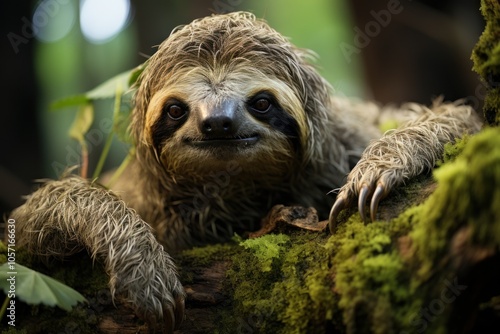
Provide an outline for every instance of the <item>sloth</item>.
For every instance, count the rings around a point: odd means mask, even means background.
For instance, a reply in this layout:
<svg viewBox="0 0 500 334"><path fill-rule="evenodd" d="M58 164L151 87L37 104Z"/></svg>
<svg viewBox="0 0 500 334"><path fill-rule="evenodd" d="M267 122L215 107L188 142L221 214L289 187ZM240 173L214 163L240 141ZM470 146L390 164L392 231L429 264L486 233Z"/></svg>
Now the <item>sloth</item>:
<svg viewBox="0 0 500 334"><path fill-rule="evenodd" d="M337 217L342 210L357 206L363 220L377 220L378 203L395 187L433 167L443 153L444 144L480 130L481 122L471 107L461 102L444 102L439 98L429 107L414 103L408 103L396 108L338 97L313 66L314 53L297 47L263 21L246 11L202 18L174 30L149 59L136 87L130 130L134 141L136 157L112 190L74 175L66 175L60 179L45 182L10 216L17 221L19 242L32 253L41 256L66 256L84 250L103 263L108 274L111 293L123 297L154 327L171 333L183 319L185 294L170 253L195 245L226 240L235 234L253 230L275 204L298 205L315 208L322 219L329 219L330 230L334 234ZM389 118L399 119L400 128L383 134L378 130L380 123ZM337 193L335 201L327 194L333 190Z"/></svg>

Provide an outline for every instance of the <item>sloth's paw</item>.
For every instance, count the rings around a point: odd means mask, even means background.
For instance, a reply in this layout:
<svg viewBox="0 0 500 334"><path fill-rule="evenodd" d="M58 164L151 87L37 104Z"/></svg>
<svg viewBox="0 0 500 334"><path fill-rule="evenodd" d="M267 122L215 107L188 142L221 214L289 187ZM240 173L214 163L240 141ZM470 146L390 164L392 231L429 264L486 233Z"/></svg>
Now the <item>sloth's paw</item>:
<svg viewBox="0 0 500 334"><path fill-rule="evenodd" d="M135 308L137 314L147 321L152 331L160 330L164 333L173 333L180 325L184 317L184 310L185 292L178 278L175 265L170 257L159 244L154 244L153 249L148 252L142 253L139 257L131 259L122 257L123 262L114 268L119 268L116 273L110 275L110 284L113 296L115 292L121 296Z"/></svg>
<svg viewBox="0 0 500 334"><path fill-rule="evenodd" d="M396 186L404 181L407 177L407 167L401 160L399 154L391 154L390 150L384 154L372 154L373 150L367 149L358 163L348 175L346 184L339 191L336 200L331 209L329 219L329 226L332 233L334 232L338 215L343 210L357 204L359 213L363 221L367 221L367 210L372 221L375 221L377 212L380 201Z"/></svg>

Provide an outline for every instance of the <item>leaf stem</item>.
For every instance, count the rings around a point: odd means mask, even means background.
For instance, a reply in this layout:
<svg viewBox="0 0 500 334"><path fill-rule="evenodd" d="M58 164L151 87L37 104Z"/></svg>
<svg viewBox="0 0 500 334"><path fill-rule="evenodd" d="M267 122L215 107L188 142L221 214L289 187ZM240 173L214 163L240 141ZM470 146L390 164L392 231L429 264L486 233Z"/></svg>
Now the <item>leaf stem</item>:
<svg viewBox="0 0 500 334"><path fill-rule="evenodd" d="M3 319L4 316L8 305L10 300L10 299L7 295L4 301L0 310L0 319Z"/></svg>
<svg viewBox="0 0 500 334"><path fill-rule="evenodd" d="M85 179L86 177L87 179L88 170L89 158L88 154L88 150L85 142L82 142L81 145L82 164L81 167L81 177Z"/></svg>
<svg viewBox="0 0 500 334"><path fill-rule="evenodd" d="M112 130L107 136L105 144L97 165L94 171L92 178L94 180L99 177L105 162L107 156L108 156L112 142L114 136L114 132Z"/></svg>
<svg viewBox="0 0 500 334"><path fill-rule="evenodd" d="M114 134L114 130L111 130L107 137L103 150L101 154L97 165L92 178L95 180L100 175L106 159L109 153L113 138ZM122 90L119 85L116 90L115 101L114 100L113 120L114 124L116 122L117 116L120 110L122 97Z"/></svg>

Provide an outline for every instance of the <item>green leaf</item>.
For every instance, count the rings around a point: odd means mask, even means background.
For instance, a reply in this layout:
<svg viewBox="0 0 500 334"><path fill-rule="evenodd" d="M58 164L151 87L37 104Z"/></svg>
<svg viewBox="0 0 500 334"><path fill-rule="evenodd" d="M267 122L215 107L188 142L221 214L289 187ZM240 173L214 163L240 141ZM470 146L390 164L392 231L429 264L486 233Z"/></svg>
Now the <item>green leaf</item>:
<svg viewBox="0 0 500 334"><path fill-rule="evenodd" d="M118 88L122 91L124 91L129 88L129 78L131 74L135 69L133 70L129 70L125 72L121 73L110 79L109 79L95 88L89 91L85 94L88 98L92 100L97 99L111 98L115 97L116 92Z"/></svg>
<svg viewBox="0 0 500 334"><path fill-rule="evenodd" d="M113 77L91 90L83 94L67 97L54 101L51 105L51 110L61 109L62 108L71 107L88 104L90 102L96 99L114 98L117 90L126 91L133 86L144 69L146 65L146 62L130 70L121 73Z"/></svg>
<svg viewBox="0 0 500 334"><path fill-rule="evenodd" d="M94 116L94 112L93 105L90 103L81 107L76 115L75 119L69 131L69 136L74 139L78 141L82 146L85 146L85 141L84 136L90 128L92 124Z"/></svg>
<svg viewBox="0 0 500 334"><path fill-rule="evenodd" d="M132 87L137 81L140 75L141 75L145 68L147 64L147 60L145 63L141 64L135 68L131 71L128 83L129 87Z"/></svg>
<svg viewBox="0 0 500 334"><path fill-rule="evenodd" d="M15 264L15 270L16 274L8 274L13 271L9 269L9 263L4 263L0 268L0 288L2 288L5 294L8 294L11 286L9 279L15 277L15 297L31 305L44 304L50 306L57 306L69 312L78 302L87 301L81 294L64 284L50 277L19 264Z"/></svg>
<svg viewBox="0 0 500 334"><path fill-rule="evenodd" d="M90 99L84 94L80 95L76 95L68 97L63 98L55 101L50 105L50 109L52 110L63 109L61 108L72 107L87 104L90 102Z"/></svg>

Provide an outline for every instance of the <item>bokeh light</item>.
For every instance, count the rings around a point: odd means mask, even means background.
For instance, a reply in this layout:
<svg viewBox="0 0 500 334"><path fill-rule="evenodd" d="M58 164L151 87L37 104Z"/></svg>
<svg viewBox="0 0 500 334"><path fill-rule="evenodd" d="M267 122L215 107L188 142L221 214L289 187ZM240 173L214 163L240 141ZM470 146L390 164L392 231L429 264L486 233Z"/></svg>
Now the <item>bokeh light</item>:
<svg viewBox="0 0 500 334"><path fill-rule="evenodd" d="M130 0L108 0L104 1L100 0L82 0L80 10L80 23L82 32L85 38L90 42L97 44L101 44L110 40L123 30L127 24L130 16Z"/></svg>
<svg viewBox="0 0 500 334"><path fill-rule="evenodd" d="M32 20L32 28L37 39L43 42L55 42L63 38L70 32L76 21L76 11L75 4L70 1L44 0L39 3L34 12Z"/></svg>

